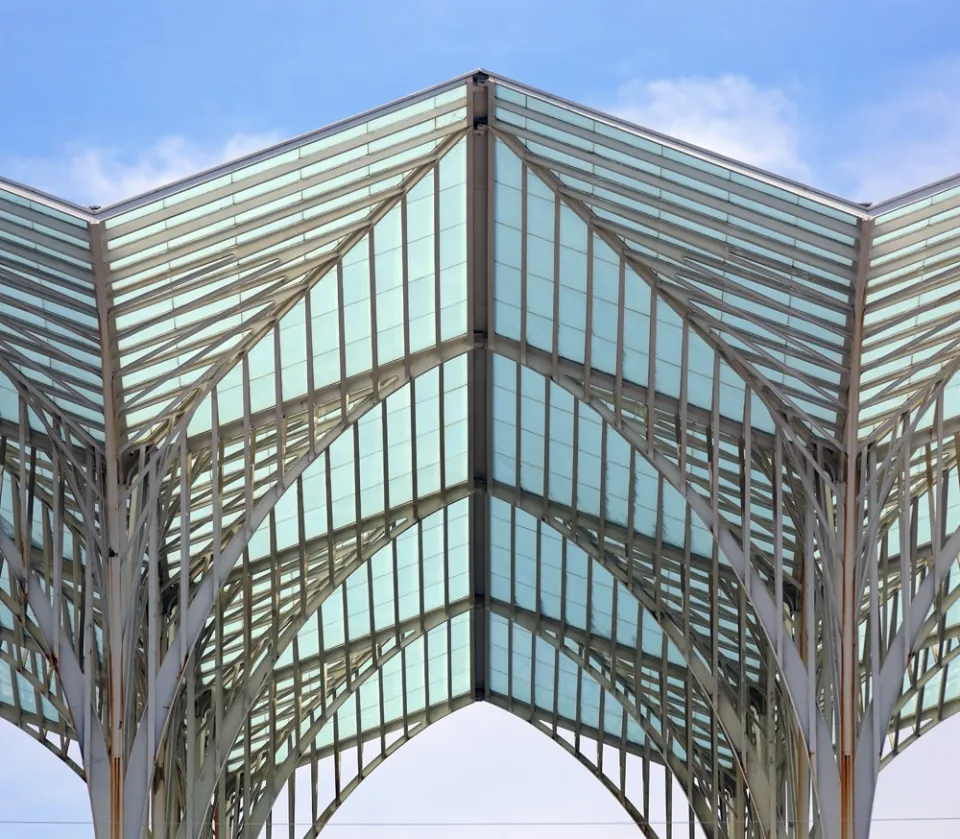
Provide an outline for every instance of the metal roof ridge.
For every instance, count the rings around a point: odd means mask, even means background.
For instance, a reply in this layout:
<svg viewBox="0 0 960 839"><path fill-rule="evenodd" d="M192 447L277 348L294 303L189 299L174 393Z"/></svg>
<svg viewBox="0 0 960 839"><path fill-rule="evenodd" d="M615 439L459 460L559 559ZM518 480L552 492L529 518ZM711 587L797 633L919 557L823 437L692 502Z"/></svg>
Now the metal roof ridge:
<svg viewBox="0 0 960 839"><path fill-rule="evenodd" d="M934 181L922 186L908 190L888 199L870 205L870 211L872 215L877 216L885 214L910 204L938 194L956 186L960 186L960 172Z"/></svg>
<svg viewBox="0 0 960 839"><path fill-rule="evenodd" d="M108 218L144 205L261 161L387 114L441 93L463 83L478 71L473 71L421 90L327 125L279 142L273 145L217 165L189 176L106 206L96 212L97 218Z"/></svg>
<svg viewBox="0 0 960 839"><path fill-rule="evenodd" d="M0 188L27 200L40 204L49 208L54 209L88 223L96 221L96 212L90 208L8 178L0 176Z"/></svg>
<svg viewBox="0 0 960 839"><path fill-rule="evenodd" d="M103 207L88 207L0 176L0 186L20 196L90 223L104 220L261 161L446 91L478 74L482 74L497 82L585 116L619 128L726 169L749 176L808 200L840 210L862 219L871 218L933 195L960 184L960 172L878 202L859 202L720 154L675 137L637 124L612 114L571 101L483 68L478 68L448 80L313 130Z"/></svg>
<svg viewBox="0 0 960 839"><path fill-rule="evenodd" d="M869 217L868 205L829 192L745 162L712 151L675 137L631 122L615 115L568 100L506 77L490 73L491 77L506 85L578 113L590 119L597 120L639 135L658 144L667 146L723 168L744 174L818 203L826 204L859 217Z"/></svg>

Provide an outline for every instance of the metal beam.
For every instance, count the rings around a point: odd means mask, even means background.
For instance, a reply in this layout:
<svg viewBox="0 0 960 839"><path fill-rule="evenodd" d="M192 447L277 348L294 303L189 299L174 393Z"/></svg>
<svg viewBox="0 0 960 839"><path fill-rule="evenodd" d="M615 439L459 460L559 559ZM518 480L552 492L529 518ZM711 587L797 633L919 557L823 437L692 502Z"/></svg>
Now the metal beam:
<svg viewBox="0 0 960 839"><path fill-rule="evenodd" d="M469 457L474 485L481 490L473 495L470 520L471 535L470 562L474 607L472 630L473 691L475 699L484 700L488 693L487 585L489 577L489 507L486 489L491 476L491 423L492 359L487 344L492 330L492 273L490 225L491 220L492 142L488 127L490 87L486 74L478 73L471 78L468 97L467 176L467 251L468 317L475 348L471 355L469 397Z"/></svg>

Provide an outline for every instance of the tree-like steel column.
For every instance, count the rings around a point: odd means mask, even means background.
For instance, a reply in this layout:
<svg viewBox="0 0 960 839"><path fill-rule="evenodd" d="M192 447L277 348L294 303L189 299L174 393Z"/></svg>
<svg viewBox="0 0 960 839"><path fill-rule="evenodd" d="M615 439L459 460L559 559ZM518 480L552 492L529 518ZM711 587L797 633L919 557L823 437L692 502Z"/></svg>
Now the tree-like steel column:
<svg viewBox="0 0 960 839"><path fill-rule="evenodd" d="M97 473L89 476L100 498L99 520L100 532L97 546L87 544L87 562L92 561L91 553L98 547L103 578L101 596L106 619L105 624L107 711L108 726L106 730L109 755L109 831L101 824L98 832L113 839L122 839L126 835L122 794L126 767L126 732L122 729L126 715L125 675L127 633L126 624L130 614L137 612L139 586L129 587L124 581L126 560L124 538L128 525L120 491L121 467L117 391L116 332L111 309L112 304L101 223L90 224L91 250L99 325L103 383L104 433L103 462L97 464ZM151 519L157 514L150 510Z"/></svg>
<svg viewBox="0 0 960 839"><path fill-rule="evenodd" d="M960 552L960 521L949 501L960 430L948 389L959 372L954 197L946 184L870 208L829 198L479 72L393 106L105 212L69 206L14 185L0 184L4 231L0 259L0 556L0 665L14 675L11 699L0 710L87 777L97 839L245 834L276 786L275 754L307 725L306 682L355 687L355 667L376 666L382 651L371 610L368 651L324 661L298 651L300 631L327 596L359 569L368 553L455 501L469 505L469 592L455 610L470 615L471 692L425 709L401 723L404 731L478 699L515 710L553 737L569 722L579 760L585 719L544 723L543 709L493 690L493 616L585 666L656 744L668 754L699 820L721 834L867 839L879 768L960 704L947 693L946 669L959 653L947 617L960 592L951 570ZM491 508L504 501L552 526L634 595L688 665L682 675L662 666L658 685L643 684L622 640L575 629L492 595ZM649 466L655 523L641 533L632 511L616 524L575 495L567 508L545 491L495 476L494 427L494 372L505 358L515 363L516 399L530 370L542 375L548 418L552 388L578 400L571 425L598 423L603 443L630 449L630 506ZM464 364L464 437L440 437L440 490L419 491L431 442L417 441L426 377L437 373L441 404L453 361ZM382 421L383 505L362 485L371 411ZM392 502L389 459L389 441L411 450L412 497ZM309 469L315 461L328 503L324 535L308 537ZM386 399L408 387L410 439L387 427ZM334 494L352 481L355 518L334 524ZM466 465L448 481L443 447L462 443ZM549 418L542 448L523 464L550 472ZM428 650L428 622L447 618L422 607L413 623ZM402 333L402 353L380 357L391 328ZM439 171L456 156L454 189L444 194ZM276 547L292 506L300 533ZM315 760L301 742L283 771ZM517 401L515 454L529 431ZM684 507L666 540L667 506ZM332 753L338 761L351 737L337 735ZM359 258L370 263L365 276L347 276ZM348 441L353 447L350 476L340 461ZM670 724L655 732L658 701ZM572 473L588 462L573 445ZM404 656L399 618L394 657ZM603 774L602 748L590 770Z"/></svg>
<svg viewBox="0 0 960 839"><path fill-rule="evenodd" d="M857 585L862 541L863 505L858 495L860 487L859 472L862 456L859 439L859 418L861 365L867 277L871 239L871 222L867 219L860 224L859 256L852 295L853 306L850 321L850 339L844 461L841 552L839 557L842 569L840 639L840 703L838 756L841 792L841 836L845 839L858 839L855 789L857 772L855 759L858 719L857 707L860 696L859 622L861 613L862 589ZM860 814L860 819L869 825L870 814Z"/></svg>

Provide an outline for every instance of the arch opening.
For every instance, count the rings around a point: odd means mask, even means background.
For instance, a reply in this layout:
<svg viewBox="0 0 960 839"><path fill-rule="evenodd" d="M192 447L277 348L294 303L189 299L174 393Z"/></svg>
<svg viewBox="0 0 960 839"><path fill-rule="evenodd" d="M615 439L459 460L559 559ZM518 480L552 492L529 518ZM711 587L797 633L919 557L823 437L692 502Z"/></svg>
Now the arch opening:
<svg viewBox="0 0 960 839"><path fill-rule="evenodd" d="M597 565L596 571L593 575L594 580L611 591L617 587L623 607L618 612L618 621L622 624L621 635L623 650L630 650L629 641L637 648L633 658L640 657L646 661L644 678L651 686L643 695L643 704L649 714L650 708L664 705L663 699L650 691L657 686L656 672L658 668L663 666L663 659L658 657L663 647L671 647L671 654L672 666L675 673L683 670L682 659L679 653L661 633L657 634L657 629L650 612L644 612L637 600L627 592L622 583L615 582L609 571L600 567L595 558L586 559L588 555L579 548L571 544L568 550L560 544L567 541L559 533L555 533L553 541L555 553L565 553L571 557L578 555L577 567ZM467 560L465 550L466 526L459 527L463 535L459 538L451 536L440 537L436 532L429 539L423 534L435 529L444 529L450 519L456 520L458 516L454 508L459 507L466 512L465 502L458 502L451 508L445 508L428 516L424 523L421 533L417 533L418 526L410 530L408 534L410 538L403 540L404 533L395 542L405 543L412 548L412 559L416 562L420 560L416 555L417 545L432 543L439 548L441 544L455 545L457 549L453 554L446 553L447 568L457 576L464 577L467 570ZM389 562L380 564L380 572L370 571L377 563L377 557L389 559L390 550L385 545L370 559L358 560L352 575L348 576L339 589L346 602L353 603L353 609L362 608L367 599L360 587L350 592L351 583L358 581L368 588L370 583L364 578L368 576L376 580L386 569L389 574ZM540 620L547 625L551 622L550 615L535 615L518 608L510 596L504 602L491 604L493 610L511 616L513 620L524 620L529 624L531 620ZM264 745L262 728L258 735L259 739L252 743L246 740L232 752L232 760L234 767L249 765L249 754L259 754ZM271 693L269 697L265 694L260 702L255 705L252 714L261 718L272 712L278 701L277 693ZM706 738L709 745L709 727L708 718L711 713L709 703L699 699L695 705L702 710L698 712L706 727L700 729L696 739L702 742ZM389 603L380 603L376 609L386 605L388 614L384 615L379 626L380 637L389 640L393 634L389 627L391 618ZM647 629L647 635L654 631L655 637L647 639L637 647L637 628L643 615ZM315 684L315 679L302 671L310 666L309 659L301 659L297 667L301 674L301 684L306 685ZM344 610L339 604L339 598L334 594L333 598L324 600L328 605L332 603L341 620ZM537 527L536 520L522 511L517 511L516 515L524 517L527 528ZM578 591L572 601L568 599L568 607L572 610L576 601L580 599L582 607L582 591ZM674 711L674 717L682 719L684 698L681 694L680 700L681 708ZM416 591L408 591L402 598L418 600L418 596ZM332 624L326 618L323 622L328 638L331 634ZM628 693L636 688L634 683L624 685L621 677L621 687ZM674 742L685 742L686 738L682 733L674 733ZM430 527L430 518L436 523L440 521L442 516L444 523L438 528ZM426 613L427 620L432 620L433 615L442 614L442 610ZM202 820L202 814L199 810L193 824L199 825ZM458 603L451 603L452 607L470 606L462 600ZM408 625L416 624L416 618L411 611ZM435 551L428 564L436 565L437 555ZM580 638L582 638L587 625L581 622ZM446 582L446 589L456 594L457 590ZM629 603L633 604L634 613L632 619L629 614ZM447 609L438 600L434 599L433 605ZM433 580L432 587L436 589L439 581L431 575ZM290 661L286 661L284 670L291 671ZM728 762L732 756L727 747L725 747ZM700 765L709 764L710 760L700 759ZM601 633L597 647L604 646ZM301 647L304 656L312 651ZM594 610L602 612L602 606L596 605ZM206 807L205 802L198 798L201 807ZM575 636L578 631L574 627L570 632ZM394 583L387 586L387 589L394 590ZM289 648L283 654L284 658L288 658ZM311 710L309 701L306 706L307 713ZM401 564L410 567L408 559ZM554 596L560 593L558 589L554 589ZM606 578L605 583L600 580L601 575ZM367 657L367 662L371 661L375 656ZM683 759L682 749L678 759ZM604 649L602 654L606 655L609 651ZM288 700L283 700L280 704L285 705ZM562 630L557 637L563 637ZM730 764L731 771L735 768ZM287 688L294 687L292 683ZM502 566L499 571L504 571Z"/></svg>
<svg viewBox="0 0 960 839"><path fill-rule="evenodd" d="M600 523L593 534L588 534L594 542L593 547L594 551L608 559L611 552L609 542L612 541L610 537L615 536L618 529L622 533L624 529L621 523L612 523L608 524ZM610 427L601 421L598 426L601 430L601 446L608 445L609 441L613 439L618 435ZM347 441L353 443L353 446L345 446L344 449L351 452L360 445L358 441L361 432L352 427L347 437L353 437ZM578 511L574 508L571 515L567 518L571 520L584 520L590 518L589 505L582 505L588 507L588 511ZM317 485L323 485L330 486L332 482L330 474L332 457L327 459L324 465L324 470L327 474L326 481ZM507 493L508 490L516 490L516 483L511 488L502 483L495 483L492 488L492 492L498 492ZM649 534L644 537L648 543L655 543L659 542L662 546L665 542L661 535ZM388 406L391 399L402 396L403 389L387 397L384 410L389 417L390 411ZM655 492L661 497L665 492L664 485L662 478L658 478L655 484L656 488ZM571 398L571 402L573 405L578 417L578 422L580 417L586 415L581 413L581 403ZM597 540L597 531L602 531L606 529L604 536L604 547L602 550L598 547L600 543ZM449 365L445 365L437 371L437 381L442 382L445 378L444 374ZM276 529L276 522L279 517L275 513L271 513L270 522L270 530ZM683 523L683 528L689 528L690 515L689 510L685 515ZM630 564L621 560L620 565L631 573ZM549 383L545 379L542 388L547 391L553 386ZM421 406L414 398L414 403L413 412L418 412ZM735 585L735 577L731 575L727 585L731 587ZM446 486L440 486L440 495L452 488ZM700 659L709 658L709 653L707 650L706 654L700 653L699 655ZM415 460L417 456L416 446L413 445L412 457ZM597 488L593 488L593 492L594 496L606 495L597 491ZM356 486L352 486L353 494L355 497L359 490ZM312 480L309 475L303 474L303 481ZM579 440L577 456L579 457L582 447ZM409 386L410 391L414 391L418 387L414 384ZM586 412L591 412L591 409L583 405L582 410ZM374 417L379 422L383 422L382 413L380 417ZM385 496L389 490L383 489L379 491ZM303 490L299 488L298 497L302 497ZM348 462L340 465L340 469L350 464ZM301 553L303 546L303 540L301 537L300 542ZM329 520L331 516L328 510L326 517ZM445 406L447 403L446 396L443 401ZM635 456L634 464L640 458ZM322 536L318 536L317 539L322 542ZM424 503L429 503L429 498L424 500ZM356 470L356 463L354 463L352 468ZM737 646L737 652L739 656L740 648ZM371 412L370 416L374 416L375 412ZM362 505L355 505L355 507L360 506L362 511ZM580 528L580 535L582 535L582 528ZM673 549L679 551L678 546ZM628 518L631 512L632 511L628 511ZM734 598L730 602L736 602ZM635 510L632 515L636 516ZM316 517L322 520L323 517ZM374 451L374 456L378 453ZM629 517L627 523L630 524ZM417 378L415 382L420 381ZM634 465L630 468L636 468ZM605 480L604 476L601 480ZM556 502L552 502L556 506ZM353 499L355 503L356 498Z"/></svg>

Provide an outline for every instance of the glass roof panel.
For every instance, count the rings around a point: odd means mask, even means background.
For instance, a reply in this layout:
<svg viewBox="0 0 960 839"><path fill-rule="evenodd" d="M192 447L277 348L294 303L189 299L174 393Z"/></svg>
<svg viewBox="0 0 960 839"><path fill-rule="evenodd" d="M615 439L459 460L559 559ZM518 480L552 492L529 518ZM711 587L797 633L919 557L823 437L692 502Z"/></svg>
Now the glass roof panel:
<svg viewBox="0 0 960 839"><path fill-rule="evenodd" d="M468 533L465 502L454 503L453 489L464 498L467 475L467 357L462 355L430 370L371 407L307 468L293 489L287 492L248 543L248 560L235 568L225 591L222 621L225 651L218 662L214 643L207 644L200 670L210 678L217 668L233 668L238 679L243 660L243 640L248 623L257 628L252 634L251 661L267 647L273 620L287 627L302 612L302 592L310 603L334 581L365 567L375 571L371 579L354 575L342 592L347 602L335 594L324 601L323 620L328 624L320 637L308 634L299 641L301 651L343 643L343 614L353 623L369 623L368 589L372 586L376 630L387 628L397 617L383 598L399 592L400 620L408 620L439 597L459 598L466 579ZM194 510L191 554L200 557L208 551L214 527L209 511ZM415 495L425 514L433 496L450 505L418 525L409 518ZM395 534L399 566L393 570L390 550L370 560L370 550L384 538L384 528ZM238 512L224 519L226 531L242 522L242 502ZM172 533L167 555L179 558L179 533ZM249 608L245 601L247 576L251 584ZM198 475L200 490L211 476ZM389 584L390 575L400 575L398 584ZM443 584L434 578L442 572Z"/></svg>
<svg viewBox="0 0 960 839"><path fill-rule="evenodd" d="M40 653L20 650L13 654L10 649L10 639L19 630L12 611L0 601L0 632L7 638L0 645L5 655L4 660L0 660L0 706L8 706L7 712L0 710L0 715L18 723L23 720L23 715L42 718L47 722L57 727L61 724L60 714L53 705L24 673L28 674L40 684L45 684L48 670ZM0 571L0 597L10 594L9 572L5 565ZM23 672L17 671L7 656L17 655ZM51 676L55 692L56 679Z"/></svg>
<svg viewBox="0 0 960 839"><path fill-rule="evenodd" d="M469 503L464 498L414 523L353 569L339 585L325 596L315 616L309 615L293 641L276 660L276 691L262 694L253 710L248 734L234 745L230 766L242 764L247 747L257 753L268 747L270 713L282 718L281 729L307 736L318 720L337 716L338 738L353 737L359 720L362 731L372 730L412 714L470 692L470 654L469 613L473 603L469 581ZM326 725L314 735L318 749L331 745L334 726ZM202 667L206 680L215 678L216 662L208 660ZM286 737L278 736L278 764L286 758Z"/></svg>
<svg viewBox="0 0 960 839"><path fill-rule="evenodd" d="M597 412L545 377L500 355L493 356L493 479L500 484L552 500L558 504L626 526L628 517L630 447L619 434L605 423ZM664 485L663 513L658 524L659 475L643 456L633 453L635 475L633 524L637 531L655 540L658 534L667 543L683 549L686 525L686 503L676 490ZM714 538L697 518L690 521L690 547L697 555L710 556Z"/></svg>
<svg viewBox="0 0 960 839"><path fill-rule="evenodd" d="M636 598L601 565L551 527L544 525L531 515L494 497L490 503L490 595L493 599L533 614L538 614L593 637L640 650L643 654L659 658L666 652L666 663L684 667L684 659L674 644L664 640L663 632L651 614L641 607Z"/></svg>
<svg viewBox="0 0 960 839"><path fill-rule="evenodd" d="M861 384L861 436L869 436L908 402L923 398L924 389L932 386L943 367L954 360L960 332L957 322L960 301L960 189L952 189L905 205L875 219L868 275ZM960 379L952 372L944 396L944 412L947 417L960 416ZM929 405L919 424L919 430L929 429L934 421L933 405Z"/></svg>
<svg viewBox="0 0 960 839"><path fill-rule="evenodd" d="M20 371L59 414L78 423L85 433L99 440L103 435L103 388L99 342L99 328L89 235L86 223L64 213L0 188L0 302L11 317L0 319L0 356ZM42 429L35 415L31 427Z"/></svg>
<svg viewBox="0 0 960 839"><path fill-rule="evenodd" d="M496 98L495 218L498 333L551 350L555 339L560 356L584 362L586 296L604 294L587 286L612 284L610 275L621 258L633 272L626 284L638 283L646 300L636 314L651 317L649 283L639 275L651 271L705 320L708 329L735 347L817 423L834 424L839 405L846 322L856 249L857 217L775 186L527 93L499 84L494 87ZM556 295L560 317L552 339L552 311L521 315L521 296L535 308ZM640 352L648 351L643 322L638 331L625 324L624 334L635 337ZM656 319L679 321L662 296ZM657 359L680 358L662 348L658 332ZM641 357L638 372L638 385L649 379ZM656 376L658 390L672 378L664 371ZM607 320L605 332L611 333L617 320Z"/></svg>
<svg viewBox="0 0 960 839"><path fill-rule="evenodd" d="M496 614L490 614L489 619L490 638L489 689L508 700L515 700L546 714L557 714L563 723L571 727L583 725L590 729L620 739L626 725L628 744L640 746L646 741L642 726L627 715L617 698L599 685L594 678L540 637Z"/></svg>
<svg viewBox="0 0 960 839"><path fill-rule="evenodd" d="M273 550L283 552L294 549L305 539L305 549L324 559L329 534L351 536L354 523L368 520L413 501L415 486L419 499L465 483L468 477L467 444L467 355L460 355L428 371L387 396L382 402L375 402L306 469L298 482L298 489L286 492L277 503L273 515L261 524L249 541L248 551L253 562L270 557ZM225 448L221 490L227 500L221 526L226 534L242 525L245 495L244 442L242 438ZM211 506L199 504L191 512L191 557L208 555L214 530ZM270 482L276 478L276 453L273 440L269 436L262 448L254 445L252 455L256 482ZM179 573L180 529L168 531L167 555L178 558L171 563L171 577ZM209 497L212 475L209 467L198 471L193 482L198 497ZM290 580L291 593L300 581Z"/></svg>
<svg viewBox="0 0 960 839"><path fill-rule="evenodd" d="M660 674L666 669L681 677L676 696L672 692L667 702L683 708L686 662L647 609L610 572L573 543L530 514L494 497L490 509L491 578L489 591L493 617L524 623L524 632L536 627L547 633L556 633L564 647L600 666L608 676L615 667L615 679L645 715L653 714L654 719L664 705ZM686 742L687 711L678 711L673 722L676 742ZM529 704L529 679L502 693ZM709 597L693 604L697 625L710 613ZM694 706L708 727L712 712L702 697L694 697ZM507 637L498 653L503 664L504 649L516 657L517 642ZM709 727L694 734L710 750ZM523 673L530 673L529 652L518 665ZM734 667L742 652L735 646L731 663ZM673 616L667 614L664 620L679 620L682 609ZM721 656L727 657L728 645L723 645ZM654 587L647 589L652 602ZM516 669L507 672L515 680ZM608 658L615 648L615 658ZM548 658L554 654L547 648Z"/></svg>
<svg viewBox="0 0 960 839"><path fill-rule="evenodd" d="M709 649L713 636L736 673L742 658L750 678L759 682L761 659L756 644L761 635L751 625L746 652L739 637L739 605L727 592L736 592L738 583L722 553L719 564L731 585L720 589L711 580L714 539L698 517L690 512L683 497L659 476L652 466L592 409L555 383L501 356L494 355L492 384L493 493L506 501L528 496L531 511L544 511L543 497L549 500L551 514L576 523L577 529L594 530L598 542L605 538L611 555L628 555L624 537L633 545L632 561L642 564L630 573L649 576L650 591L659 590L661 597L675 605L678 622L688 598L705 649ZM754 515L754 536L760 546L767 545L769 523ZM718 599L718 616L727 623L718 633L709 623L714 597ZM689 560L697 565L688 596L682 583ZM613 537L611 526L633 529L633 535ZM541 609L549 601L549 593L542 593ZM508 542L490 550L511 549ZM669 561L663 554L673 551Z"/></svg>
<svg viewBox="0 0 960 839"><path fill-rule="evenodd" d="M348 373L370 368L372 336L379 333L371 309L371 293L377 294L377 312L385 319L380 357L399 357L404 349L390 300L402 283L410 283L411 350L435 343L438 319L441 335L462 334L464 317L465 210L463 136L466 125L465 89L461 87L342 132L232 169L225 174L107 219L105 244L112 282L127 422L131 429L150 425L168 402L175 401L221 359L262 334L262 322L299 304L304 286L326 273L323 294L315 290L316 318L336 311L342 297ZM303 352L286 339L287 360L280 363L291 398L306 390ZM338 330L322 330L315 353L329 353L328 340L339 341ZM275 367L273 340L264 339L260 367ZM291 315L288 327L295 331L305 318L302 311ZM325 373L340 375L338 363ZM343 256L342 272L333 268ZM450 160L436 165L452 149Z"/></svg>

